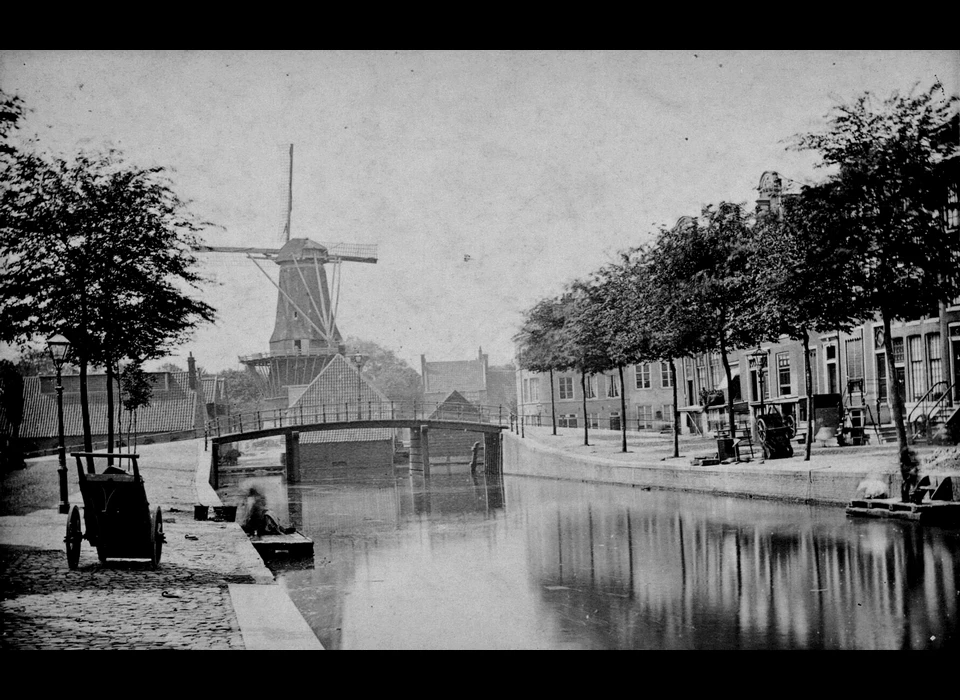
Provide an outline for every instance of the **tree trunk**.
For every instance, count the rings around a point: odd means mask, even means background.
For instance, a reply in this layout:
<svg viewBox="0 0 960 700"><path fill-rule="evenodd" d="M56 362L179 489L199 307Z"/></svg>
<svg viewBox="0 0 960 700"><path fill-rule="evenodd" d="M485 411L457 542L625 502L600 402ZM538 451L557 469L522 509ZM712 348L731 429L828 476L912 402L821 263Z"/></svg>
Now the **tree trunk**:
<svg viewBox="0 0 960 700"><path fill-rule="evenodd" d="M670 364L673 395L673 423L674 427L673 431L674 435L674 458L679 458L679 454L680 414L678 406L678 396L677 377L675 361L671 357Z"/></svg>
<svg viewBox="0 0 960 700"><path fill-rule="evenodd" d="M92 452L92 438L88 396L87 379L87 360L85 356L78 360L79 373L80 397L84 452ZM87 465L87 472L93 474L94 470L93 458L88 456L86 459Z"/></svg>
<svg viewBox="0 0 960 700"><path fill-rule="evenodd" d="M113 418L114 414L113 385L115 376L112 362L108 360L106 366L107 410L107 452L112 454L114 442L114 425ZM107 461L108 466L113 466L113 458L109 457Z"/></svg>
<svg viewBox="0 0 960 700"><path fill-rule="evenodd" d="M626 409L625 390L623 378L623 366L618 364L618 371L620 383L621 413L621 418L622 452L627 453L627 432Z"/></svg>
<svg viewBox="0 0 960 700"><path fill-rule="evenodd" d="M555 436L557 435L557 427L555 409L554 380L553 370L549 369L550 382L551 404L552 434Z"/></svg>
<svg viewBox="0 0 960 700"><path fill-rule="evenodd" d="M886 310L881 310L883 324L885 353L887 368L888 395L890 403L897 434L898 450L898 459L902 479L901 488L901 500L907 503L919 477L917 466L910 449L907 440L905 424L903 399L900 394L894 362L890 318Z"/></svg>
<svg viewBox="0 0 960 700"><path fill-rule="evenodd" d="M810 362L809 343L809 333L805 326L802 330L802 338L804 354L805 380L807 403L807 429L805 439L805 454L804 461L809 461L811 457L813 431L815 427L814 416L814 406L812 382L812 370Z"/></svg>
<svg viewBox="0 0 960 700"><path fill-rule="evenodd" d="M585 372L581 371L581 379L582 397L584 428L584 445L589 446L588 437L588 419L587 414L586 389Z"/></svg>

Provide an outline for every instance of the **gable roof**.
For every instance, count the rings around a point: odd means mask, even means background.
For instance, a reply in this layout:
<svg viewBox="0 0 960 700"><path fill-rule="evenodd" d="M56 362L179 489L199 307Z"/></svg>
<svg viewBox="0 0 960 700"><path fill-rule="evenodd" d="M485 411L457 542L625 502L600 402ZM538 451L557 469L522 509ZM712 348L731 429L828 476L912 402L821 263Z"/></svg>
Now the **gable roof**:
<svg viewBox="0 0 960 700"><path fill-rule="evenodd" d="M349 362L341 355L337 354L308 386L290 408L291 411L301 408L315 412L319 407L323 407L329 420L334 420L334 416L341 412L348 413L357 411L358 389L359 376L359 396L362 408L369 402L375 405L389 403L389 399L373 385L366 380L353 364ZM387 440L392 439L395 430L387 428L375 429L351 429L310 433L304 433L301 437L301 442L342 442Z"/></svg>

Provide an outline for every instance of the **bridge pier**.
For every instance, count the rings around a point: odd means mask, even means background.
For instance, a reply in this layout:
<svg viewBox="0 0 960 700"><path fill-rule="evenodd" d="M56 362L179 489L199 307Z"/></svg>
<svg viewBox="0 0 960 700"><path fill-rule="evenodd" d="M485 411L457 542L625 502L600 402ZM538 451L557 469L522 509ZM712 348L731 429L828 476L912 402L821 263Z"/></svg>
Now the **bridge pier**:
<svg viewBox="0 0 960 700"><path fill-rule="evenodd" d="M429 426L423 425L418 428L410 428L411 441L410 446L409 468L411 473L416 472L422 472L424 476L430 476L429 443Z"/></svg>
<svg viewBox="0 0 960 700"><path fill-rule="evenodd" d="M500 458L500 444L501 436L499 432L496 433L484 433L484 472L487 474L495 474L499 473L501 469Z"/></svg>
<svg viewBox="0 0 960 700"><path fill-rule="evenodd" d="M298 483L301 479L299 432L295 431L288 431L285 436L285 475L287 483Z"/></svg>

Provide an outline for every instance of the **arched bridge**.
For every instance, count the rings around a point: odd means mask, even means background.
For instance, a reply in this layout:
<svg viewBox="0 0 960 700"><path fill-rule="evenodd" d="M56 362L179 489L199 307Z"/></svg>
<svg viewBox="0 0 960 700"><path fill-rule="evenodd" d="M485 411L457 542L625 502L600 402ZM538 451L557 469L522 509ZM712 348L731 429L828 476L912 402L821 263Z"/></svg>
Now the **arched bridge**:
<svg viewBox="0 0 960 700"><path fill-rule="evenodd" d="M290 482L299 480L299 437L300 433L351 429L410 429L410 469L429 474L429 433L434 430L477 432L483 434L484 456L483 467L485 472L498 472L500 468L500 431L515 426L516 416L505 406L419 402L346 402L342 403L240 413L221 417L207 423L204 436L213 446L211 457L211 483L216 487L220 448L223 444L283 435L286 441L287 478Z"/></svg>

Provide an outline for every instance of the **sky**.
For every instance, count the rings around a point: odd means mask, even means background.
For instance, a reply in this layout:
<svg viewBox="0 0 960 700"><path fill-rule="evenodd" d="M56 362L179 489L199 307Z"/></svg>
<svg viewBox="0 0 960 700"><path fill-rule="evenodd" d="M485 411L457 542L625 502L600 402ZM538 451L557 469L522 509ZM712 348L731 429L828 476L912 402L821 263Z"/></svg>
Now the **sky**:
<svg viewBox="0 0 960 700"><path fill-rule="evenodd" d="M753 203L761 174L768 169L800 184L824 178L815 154L786 149L794 134L824 130L831 109L869 90L880 98L941 82L947 95L960 93L959 51L192 51L43 51L0 51L0 88L22 98L28 111L18 135L37 138L37 148L61 155L114 146L134 165L167 167L175 189L198 217L213 224L201 236L212 246L279 247L285 200L286 144L294 143L292 235L322 242L376 243L377 264L343 263L338 318L340 333L379 343L419 370L421 353L428 361L472 359L481 346L493 365L514 360L513 338L527 308L614 259L617 252L652 240L658 228L722 200ZM189 352L207 372L241 367L237 357L267 351L277 305L277 288L245 257L201 255L202 270L213 279L198 295L217 310L217 322L203 326L169 359L185 368Z"/></svg>

